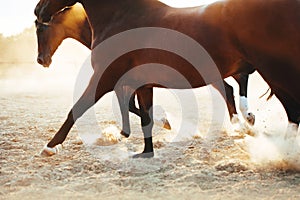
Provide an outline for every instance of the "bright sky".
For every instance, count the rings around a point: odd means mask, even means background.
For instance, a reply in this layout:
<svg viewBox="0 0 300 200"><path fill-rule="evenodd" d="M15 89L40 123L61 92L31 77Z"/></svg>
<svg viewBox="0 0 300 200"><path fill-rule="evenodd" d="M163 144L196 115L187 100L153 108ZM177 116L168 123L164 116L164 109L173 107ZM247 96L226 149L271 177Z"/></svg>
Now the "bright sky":
<svg viewBox="0 0 300 200"><path fill-rule="evenodd" d="M0 15L0 33L6 36L17 34L21 32L26 28L31 27L34 23L35 17L33 12L35 7L39 0L1 0ZM217 0L160 0L172 6L176 7L193 6L212 2Z"/></svg>
<svg viewBox="0 0 300 200"><path fill-rule="evenodd" d="M35 18L33 13L34 11L35 6L39 0L1 0L0 15L0 33L1 33L6 36L13 34L16 34L21 32L26 28L30 27L34 24L34 20Z"/></svg>

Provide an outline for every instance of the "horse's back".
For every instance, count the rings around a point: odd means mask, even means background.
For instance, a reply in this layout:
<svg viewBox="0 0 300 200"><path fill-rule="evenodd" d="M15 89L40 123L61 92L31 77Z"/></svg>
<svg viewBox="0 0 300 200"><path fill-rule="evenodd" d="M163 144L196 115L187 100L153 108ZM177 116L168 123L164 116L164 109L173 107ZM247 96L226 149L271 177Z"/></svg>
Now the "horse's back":
<svg viewBox="0 0 300 200"><path fill-rule="evenodd" d="M233 34L236 38L245 56L253 65L257 67L258 71L264 74L264 78L271 84L279 88L283 88L300 103L300 85L298 81L300 77L300 1L296 0L270 0L266 1L256 0L246 0L240 1L236 0L232 0L227 2L223 12L229 26L232 27Z"/></svg>

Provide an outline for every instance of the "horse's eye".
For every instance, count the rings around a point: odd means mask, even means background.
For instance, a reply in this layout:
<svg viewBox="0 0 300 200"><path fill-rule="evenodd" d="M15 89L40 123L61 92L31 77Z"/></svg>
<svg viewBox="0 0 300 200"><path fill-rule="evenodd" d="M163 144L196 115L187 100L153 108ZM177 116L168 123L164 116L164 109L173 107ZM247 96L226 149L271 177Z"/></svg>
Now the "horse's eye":
<svg viewBox="0 0 300 200"><path fill-rule="evenodd" d="M46 29L48 28L48 24L41 23L36 20L35 21L36 31L38 32L42 32Z"/></svg>
<svg viewBox="0 0 300 200"><path fill-rule="evenodd" d="M37 26L37 30L36 28L37 32L43 32L44 29L41 27Z"/></svg>
<svg viewBox="0 0 300 200"><path fill-rule="evenodd" d="M46 30L46 29L49 27L45 25L41 25L41 24L37 26L37 30L38 32L42 32Z"/></svg>

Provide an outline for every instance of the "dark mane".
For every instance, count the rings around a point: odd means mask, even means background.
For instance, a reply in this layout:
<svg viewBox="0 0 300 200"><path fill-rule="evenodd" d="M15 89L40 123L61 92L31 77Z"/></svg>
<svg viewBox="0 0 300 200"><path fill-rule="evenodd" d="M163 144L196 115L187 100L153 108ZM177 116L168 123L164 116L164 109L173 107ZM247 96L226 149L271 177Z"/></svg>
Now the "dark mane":
<svg viewBox="0 0 300 200"><path fill-rule="evenodd" d="M58 23L62 22L65 18L66 15L67 17L67 13L71 11L70 10L73 8L71 7L65 7L65 8L54 14L51 21Z"/></svg>

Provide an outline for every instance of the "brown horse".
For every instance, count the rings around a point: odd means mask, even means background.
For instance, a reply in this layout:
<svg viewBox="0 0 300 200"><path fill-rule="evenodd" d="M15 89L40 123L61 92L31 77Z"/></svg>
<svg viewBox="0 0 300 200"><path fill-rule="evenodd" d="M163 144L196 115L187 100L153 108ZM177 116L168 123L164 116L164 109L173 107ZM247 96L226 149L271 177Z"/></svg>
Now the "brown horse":
<svg viewBox="0 0 300 200"><path fill-rule="evenodd" d="M140 104L142 127L144 135L145 148L142 154L135 155L138 157L150 157L154 156L152 141L152 128L153 124L151 108L153 95L152 87L163 87L183 89L200 87L218 81L229 76L243 72L249 74L256 69L264 78L283 105L287 113L289 121L298 125L300 118L300 86L297 82L300 76L299 59L300 48L298 44L300 40L300 2L296 0L272 0L268 1L252 0L230 0L218 2L204 7L184 8L179 9L170 7L160 2L153 0L116 0L112 2L108 0L99 1L91 0L81 0L85 9L92 29L92 64L95 71L85 92L70 112L67 119L61 128L47 146L52 148L63 142L74 123L80 116L106 93L112 91L124 75L130 72L127 78L121 85L140 86L136 90L137 94L141 94L138 99ZM204 59L200 66L186 62L183 58L166 51L168 43L164 41L171 37L167 32L156 32L151 29L147 29L150 33L142 38L145 49L137 49L127 52L111 63L106 58L123 46L129 47L130 45L140 41L136 32L125 40L116 40L118 45L111 48L106 43L107 39L120 33L132 33L128 30L138 30L143 27L160 27L164 29L175 30L191 38L203 47L213 60L213 64ZM77 0L41 0L36 7L35 13L40 21L48 22L54 14L66 6L72 6ZM148 63L159 63L169 66L188 80L188 84L168 70L162 71L154 66L145 70L138 70L135 66L143 66ZM173 41L179 49L186 47L176 36ZM158 42L162 50L155 49ZM193 50L192 45L187 46ZM108 51L103 50L103 45ZM110 64L107 69L105 64ZM195 53L191 51L191 57ZM148 94L144 93L148 90Z"/></svg>
<svg viewBox="0 0 300 200"><path fill-rule="evenodd" d="M77 4L60 12L55 15L49 23L41 23L36 20L35 22L36 28L36 32L38 44L38 55L37 62L45 67L49 67L52 61L52 57L55 52L64 39L68 38L72 38L78 41L91 50L91 45L92 35L90 26L87 19L86 14L83 8L80 4ZM134 100L135 98L134 91L128 87L123 89L122 93L118 92L117 95L119 100L120 108L125 108L121 104L125 102L124 95L128 96L132 94L129 100L129 111L140 117L140 110L136 108ZM129 120L123 119L123 126L121 134L126 136L130 134L130 129ZM166 118L156 120L161 122L166 129L171 129L171 125Z"/></svg>
<svg viewBox="0 0 300 200"><path fill-rule="evenodd" d="M78 41L90 49L91 47L91 42L92 38L91 31L85 12L83 8L80 4L76 4L73 6L65 9L58 13L54 15L49 23L45 24L41 23L36 20L36 24L38 44L38 57L37 59L38 63L46 67L48 67L51 63L51 58L55 51L65 38L72 38ZM253 125L255 121L255 116L251 113L248 112L247 97L247 92L248 74L239 74L233 76L239 85L240 91L239 89L240 96L240 108L242 115L246 120L249 124ZM226 101L228 110L230 117L231 121L234 121L237 114L235 103L234 101L233 88L224 81L223 83L213 83L212 84L221 94ZM140 116L139 109L136 108L134 101L134 94L129 101L129 110L139 116ZM170 126L167 119L162 119L162 121L165 125L165 127L170 128ZM222 84L224 84L225 88L225 93L222 89Z"/></svg>

